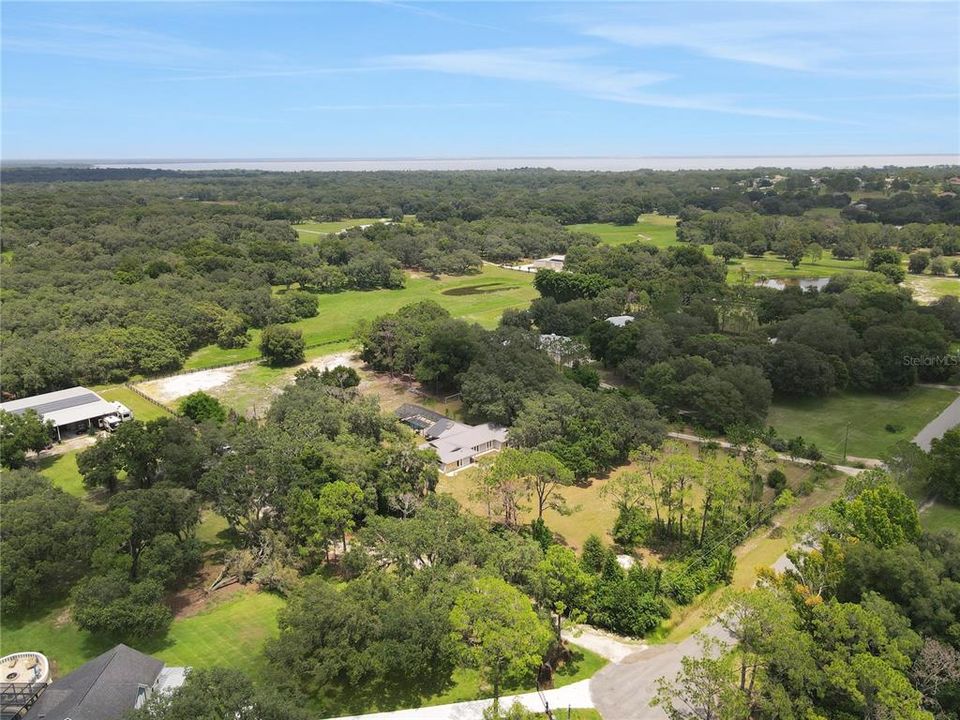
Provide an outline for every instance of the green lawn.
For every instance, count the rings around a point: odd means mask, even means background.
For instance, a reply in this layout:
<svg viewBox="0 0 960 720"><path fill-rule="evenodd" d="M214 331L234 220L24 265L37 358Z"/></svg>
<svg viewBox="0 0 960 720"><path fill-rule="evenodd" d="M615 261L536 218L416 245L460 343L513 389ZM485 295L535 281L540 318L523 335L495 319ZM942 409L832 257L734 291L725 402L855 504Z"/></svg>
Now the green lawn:
<svg viewBox="0 0 960 720"><path fill-rule="evenodd" d="M382 314L393 312L405 305L425 300L434 300L449 310L451 314L490 328L495 327L503 311L509 308L526 307L537 295L531 274L486 265L480 274L436 279L408 276L406 286L399 290L350 291L334 294L320 295L318 316L291 324L302 330L307 344L328 343L314 355L326 354L350 345L357 323L362 320L370 320ZM215 346L200 349L187 359L184 369L200 369L226 363L257 359L259 354L255 337L246 347L238 350L223 350Z"/></svg>
<svg viewBox="0 0 960 720"><path fill-rule="evenodd" d="M76 458L79 451L74 450L60 455L51 456L40 459L37 465L37 470L52 480L53 484L69 494L82 499L87 498L87 491L83 484L81 476L77 467Z"/></svg>
<svg viewBox="0 0 960 720"><path fill-rule="evenodd" d="M421 706L432 706L473 700L489 697L489 693L481 691L480 675L475 669L459 668L453 672L453 684L446 691L425 700ZM586 649L569 643L573 656L573 661L559 670L554 678L554 687L559 688L591 677L607 663L606 659ZM536 690L535 686L506 688L502 691L506 694L516 694Z"/></svg>
<svg viewBox="0 0 960 720"><path fill-rule="evenodd" d="M285 601L278 596L263 592L241 591L199 614L174 621L167 637L161 641L133 644L136 648L155 656L170 665L198 667L229 666L256 675L264 640L278 632L277 615ZM54 664L55 676L62 676L113 645L111 640L94 638L88 633L79 629L70 621L66 605L59 605L35 617L17 620L4 617L0 634L0 655L28 649L42 651Z"/></svg>
<svg viewBox="0 0 960 720"><path fill-rule="evenodd" d="M956 398L956 392L936 388L914 387L904 393L889 395L844 393L827 397L775 402L771 407L767 420L785 439L801 435L809 442L815 443L824 453L826 459L837 462L842 458L844 437L849 426L848 455L869 458L880 458L896 441L913 439L915 434ZM885 429L886 424L900 425L903 429L892 433Z"/></svg>
<svg viewBox="0 0 960 720"><path fill-rule="evenodd" d="M264 642L278 632L278 614L286 602L274 594L244 590L226 598L201 613L174 621L166 638L161 641L134 643L133 646L162 660L169 665L199 668L222 666L238 668L255 678L262 677L264 661L260 653ZM113 645L112 641L94 638L88 633L79 629L70 621L66 604L60 604L32 618L16 620L4 618L0 635L0 654L32 648L44 653L54 664L54 676L62 676ZM459 668L454 673L452 686L445 692L425 700L424 705L437 705L484 697L477 671ZM606 664L605 658L573 644L574 661L560 670L555 677L555 687L561 687L590 677ZM535 687L510 688L508 692L528 692Z"/></svg>
<svg viewBox="0 0 960 720"><path fill-rule="evenodd" d="M748 256L728 264L727 282L731 284L741 282L741 268L746 269L750 283L756 282L762 276L772 279L801 279L823 277L828 277L848 272L866 272L860 260L843 260L835 259L830 251L825 251L822 258L817 262L811 262L806 256L795 270L790 263L772 253L767 253L761 257Z"/></svg>
<svg viewBox="0 0 960 720"><path fill-rule="evenodd" d="M91 388L106 400L113 402L120 402L132 411L136 419L146 421L168 416L169 412L155 404L146 400L127 387L122 385L113 386L99 386Z"/></svg>
<svg viewBox="0 0 960 720"><path fill-rule="evenodd" d="M612 245L619 245L640 242L651 244L661 247L669 247L677 244L676 235L676 226L677 220L675 216L644 215L639 222L628 226L624 226L607 223L599 223L577 224L568 226L568 230L591 233L600 237L602 243Z"/></svg>
<svg viewBox="0 0 960 720"><path fill-rule="evenodd" d="M922 512L920 516L922 526L924 530L931 531L950 529L960 533L960 507L948 505L939 502L935 502L934 504Z"/></svg>
<svg viewBox="0 0 960 720"><path fill-rule="evenodd" d="M274 594L264 592L244 591L235 594L209 609L198 614L174 622L168 635L159 648L149 652L170 665L198 667L225 666L240 669L255 677L260 674L262 660L260 652L266 640L278 633L278 614L285 604L285 600Z"/></svg>
<svg viewBox="0 0 960 720"><path fill-rule="evenodd" d="M325 222L308 222L296 224L292 226L297 232L301 243L314 244L323 236L358 226L380 222L381 218L356 218Z"/></svg>

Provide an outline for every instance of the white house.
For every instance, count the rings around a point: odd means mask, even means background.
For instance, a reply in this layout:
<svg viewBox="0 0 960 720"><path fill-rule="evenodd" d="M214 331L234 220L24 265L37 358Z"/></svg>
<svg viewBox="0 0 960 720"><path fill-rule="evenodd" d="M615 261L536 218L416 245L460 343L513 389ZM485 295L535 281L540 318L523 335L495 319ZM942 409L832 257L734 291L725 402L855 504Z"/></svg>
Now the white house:
<svg viewBox="0 0 960 720"><path fill-rule="evenodd" d="M437 454L441 471L450 473L476 463L477 458L487 453L496 452L507 443L507 429L487 422L476 426L457 422L421 406L410 404L404 404L395 412L401 421L413 428L425 438L425 442L420 445L421 449L432 448Z"/></svg>

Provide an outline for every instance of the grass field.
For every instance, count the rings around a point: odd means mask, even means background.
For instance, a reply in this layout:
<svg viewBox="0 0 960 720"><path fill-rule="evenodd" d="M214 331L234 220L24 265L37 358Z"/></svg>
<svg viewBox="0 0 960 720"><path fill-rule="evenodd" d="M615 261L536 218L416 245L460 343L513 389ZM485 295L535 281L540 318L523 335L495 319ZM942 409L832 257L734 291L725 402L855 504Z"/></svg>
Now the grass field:
<svg viewBox="0 0 960 720"><path fill-rule="evenodd" d="M950 529L960 533L960 507L948 505L938 502L935 503L922 512L920 516L922 526L924 530L931 531Z"/></svg>
<svg viewBox="0 0 960 720"><path fill-rule="evenodd" d="M673 216L651 215L644 215L639 222L633 225L625 226L603 223L576 224L568 226L568 230L589 233L599 236L603 244L620 245L638 242L656 245L658 247L668 247L678 244L676 238L676 228L677 218Z"/></svg>
<svg viewBox="0 0 960 720"><path fill-rule="evenodd" d="M79 451L74 450L63 454L41 458L37 464L37 470L52 480L53 484L69 494L82 499L87 498L87 491L82 482L82 478L77 467L76 458Z"/></svg>
<svg viewBox="0 0 960 720"><path fill-rule="evenodd" d="M167 637L162 641L133 644L137 649L155 656L170 665L198 667L229 666L257 675L261 647L267 638L277 633L277 615L285 601L273 594L245 590L234 594L197 615L175 620ZM70 619L65 605L58 605L39 616L25 620L11 621L8 616L3 619L0 636L0 653L4 654L27 648L43 652L54 664L55 676L62 676L113 645L109 639L98 639L77 628Z"/></svg>
<svg viewBox="0 0 960 720"><path fill-rule="evenodd" d="M322 236L327 235L358 226L381 222L381 218L356 218L325 222L308 222L291 225L297 232L300 242L307 244L315 244Z"/></svg>
<svg viewBox="0 0 960 720"><path fill-rule="evenodd" d="M168 416L169 412L155 404L150 402L123 385L115 385L113 386L99 386L91 388L106 400L114 402L120 402L129 408L133 413L136 419L146 421Z"/></svg>
<svg viewBox="0 0 960 720"><path fill-rule="evenodd" d="M817 262L812 262L805 258L795 270L789 262L769 252L762 257L745 257L728 264L727 282L731 284L741 282L741 267L747 271L749 282L754 283L761 276L772 279L800 279L832 276L849 272L866 272L860 260L836 260L829 251L825 251L822 258Z"/></svg>
<svg viewBox="0 0 960 720"><path fill-rule="evenodd" d="M609 533L617 517L617 512L611 499L603 497L601 491L610 478L593 479L587 487L574 486L562 488L560 492L571 509L576 508L575 512L564 515L548 508L544 513L544 520L550 530L560 535L566 544L579 551L590 534L598 534L606 543L610 542ZM452 476L441 475L436 492L452 495L461 505L477 515L486 516L486 510L483 504L471 498L473 490L473 470L469 469ZM779 465L787 475L789 486L794 487L807 473L806 469L786 463ZM611 473L610 477L637 469L635 465L629 464L616 469ZM528 521L534 519L534 513L529 508L520 515L523 520ZM695 490L690 497L690 502L695 503L700 499Z"/></svg>
<svg viewBox="0 0 960 720"><path fill-rule="evenodd" d="M930 302L947 295L960 296L960 278L954 277L938 277L930 275L908 275L904 284L914 292L914 299L921 303Z"/></svg>
<svg viewBox="0 0 960 720"><path fill-rule="evenodd" d="M486 265L480 274L466 276L446 277L436 280L420 276L408 276L406 286L399 290L350 291L334 294L320 295L318 316L291 324L302 330L306 344L328 343L316 355L326 354L350 346L357 323L387 313L394 312L402 306L424 300L434 300L449 310L452 315L490 328L495 327L504 309L525 307L537 296L532 275ZM223 350L215 346L200 349L187 359L184 369L201 369L225 363L256 359L259 355L255 336L246 347L238 350Z"/></svg>
<svg viewBox="0 0 960 720"><path fill-rule="evenodd" d="M844 393L828 397L774 402L766 420L786 439L800 435L817 445L828 460L836 462L842 458L844 437L849 426L847 455L865 458L880 458L896 441L913 439L915 434L956 398L956 393L948 390L915 386L903 394L889 395ZM886 424L901 425L902 429L893 434L885 429Z"/></svg>

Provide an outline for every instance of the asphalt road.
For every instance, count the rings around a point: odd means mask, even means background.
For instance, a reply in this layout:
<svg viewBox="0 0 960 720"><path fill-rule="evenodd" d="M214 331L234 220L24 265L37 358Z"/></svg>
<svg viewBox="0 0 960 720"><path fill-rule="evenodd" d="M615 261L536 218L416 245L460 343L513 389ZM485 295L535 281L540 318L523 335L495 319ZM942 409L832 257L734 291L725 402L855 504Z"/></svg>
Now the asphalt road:
<svg viewBox="0 0 960 720"><path fill-rule="evenodd" d="M942 437L945 433L954 427L960 425L960 395L944 411L926 426L914 437L913 441L925 451L929 451L932 440Z"/></svg>
<svg viewBox="0 0 960 720"><path fill-rule="evenodd" d="M665 677L671 679L680 671L682 658L686 656L699 656L702 652L696 634L678 643L653 646L629 656L618 663L612 663L604 667L591 679L590 690L595 707L606 720L665 720L666 714L658 707L651 707L650 702L656 694L658 678ZM722 639L728 639L727 634L717 622L702 629L701 634Z"/></svg>

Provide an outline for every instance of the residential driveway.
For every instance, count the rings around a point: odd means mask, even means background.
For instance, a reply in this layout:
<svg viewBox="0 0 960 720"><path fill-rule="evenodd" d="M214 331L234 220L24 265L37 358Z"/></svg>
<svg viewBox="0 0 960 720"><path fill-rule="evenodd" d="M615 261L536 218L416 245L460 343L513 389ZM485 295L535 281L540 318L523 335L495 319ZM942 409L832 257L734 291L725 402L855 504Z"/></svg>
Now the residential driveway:
<svg viewBox="0 0 960 720"><path fill-rule="evenodd" d="M686 656L700 656L700 647L696 634L679 643L653 646L629 656L618 663L605 666L592 679L590 688L594 706L606 720L663 720L668 716L658 707L651 707L650 702L656 694L658 678L664 677L671 679L680 671L682 658ZM718 623L713 623L702 630L701 634L721 639L729 637Z"/></svg>
<svg viewBox="0 0 960 720"><path fill-rule="evenodd" d="M954 427L960 425L960 395L945 410L926 426L914 437L913 442L926 451L930 450L932 440L940 438L948 431Z"/></svg>

